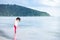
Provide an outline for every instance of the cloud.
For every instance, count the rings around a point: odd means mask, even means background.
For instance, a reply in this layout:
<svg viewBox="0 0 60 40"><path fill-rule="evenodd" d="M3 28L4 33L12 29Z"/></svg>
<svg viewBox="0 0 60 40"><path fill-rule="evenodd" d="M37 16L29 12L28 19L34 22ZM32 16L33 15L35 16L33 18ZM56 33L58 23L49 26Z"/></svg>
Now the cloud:
<svg viewBox="0 0 60 40"><path fill-rule="evenodd" d="M42 5L51 6L55 6L53 7L58 6L60 6L60 0L31 0L32 3L36 5L36 4L38 5Z"/></svg>
<svg viewBox="0 0 60 40"><path fill-rule="evenodd" d="M8 0L10 1L6 0L0 0L0 4L4 3L7 4L16 4L21 5L34 6L60 6L59 3L60 5L60 0Z"/></svg>
<svg viewBox="0 0 60 40"><path fill-rule="evenodd" d="M50 0L44 0L46 1L43 0L42 3L42 4L50 6L60 6L59 3L60 5L60 1L58 0L52 0L54 1Z"/></svg>

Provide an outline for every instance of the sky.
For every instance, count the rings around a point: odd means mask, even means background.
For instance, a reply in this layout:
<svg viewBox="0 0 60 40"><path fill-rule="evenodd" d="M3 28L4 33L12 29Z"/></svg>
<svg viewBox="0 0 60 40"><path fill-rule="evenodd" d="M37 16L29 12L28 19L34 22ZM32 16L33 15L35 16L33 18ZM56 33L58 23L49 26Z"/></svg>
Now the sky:
<svg viewBox="0 0 60 40"><path fill-rule="evenodd" d="M60 5L60 0L0 0L0 4L14 4L27 7L30 8L41 11L43 11L48 13L52 16L60 16L60 7L59 3Z"/></svg>

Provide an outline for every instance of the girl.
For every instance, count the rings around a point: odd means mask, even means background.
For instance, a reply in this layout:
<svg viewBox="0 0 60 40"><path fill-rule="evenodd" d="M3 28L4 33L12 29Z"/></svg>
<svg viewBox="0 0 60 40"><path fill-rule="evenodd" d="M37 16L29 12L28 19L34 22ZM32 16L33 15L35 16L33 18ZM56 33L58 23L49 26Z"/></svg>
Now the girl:
<svg viewBox="0 0 60 40"><path fill-rule="evenodd" d="M19 23L21 19L18 17L17 17L14 24L14 40L16 40L16 30L18 26L18 22Z"/></svg>

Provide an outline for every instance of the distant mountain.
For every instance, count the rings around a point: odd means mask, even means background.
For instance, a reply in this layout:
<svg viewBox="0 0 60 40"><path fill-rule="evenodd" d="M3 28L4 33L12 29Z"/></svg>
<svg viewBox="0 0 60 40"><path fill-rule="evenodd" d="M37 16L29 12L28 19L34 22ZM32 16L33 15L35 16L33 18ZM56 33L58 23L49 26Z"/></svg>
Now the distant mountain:
<svg viewBox="0 0 60 40"><path fill-rule="evenodd" d="M26 7L15 5L2 4L0 4L0 16L51 16L46 12L44 12L31 9Z"/></svg>

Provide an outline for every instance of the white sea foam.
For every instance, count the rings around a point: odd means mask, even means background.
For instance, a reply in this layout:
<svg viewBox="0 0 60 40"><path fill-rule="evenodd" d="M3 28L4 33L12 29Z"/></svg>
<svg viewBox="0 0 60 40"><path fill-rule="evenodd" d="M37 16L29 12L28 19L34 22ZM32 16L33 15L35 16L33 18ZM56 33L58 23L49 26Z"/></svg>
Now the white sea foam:
<svg viewBox="0 0 60 40"><path fill-rule="evenodd" d="M59 40L60 39L59 36L60 35L59 32L60 34L59 29L60 29L59 24L60 22L58 17L21 17L21 22L19 23L19 27L17 29L17 35L16 33L17 40ZM0 17L0 28L1 26L0 31L0 40L13 40L14 34L13 28L14 20L16 17Z"/></svg>

